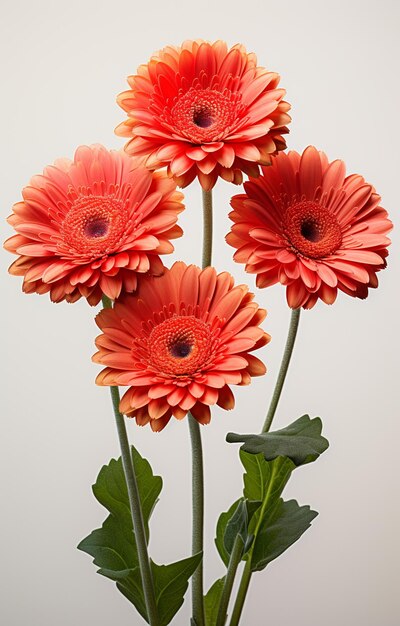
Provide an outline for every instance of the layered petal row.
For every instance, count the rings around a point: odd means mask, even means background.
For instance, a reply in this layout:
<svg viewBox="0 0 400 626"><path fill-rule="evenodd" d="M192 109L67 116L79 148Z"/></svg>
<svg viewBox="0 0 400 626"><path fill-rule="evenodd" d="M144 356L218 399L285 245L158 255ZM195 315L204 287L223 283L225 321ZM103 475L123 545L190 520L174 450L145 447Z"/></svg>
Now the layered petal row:
<svg viewBox="0 0 400 626"><path fill-rule="evenodd" d="M242 184L243 172L254 177L259 174L259 164L269 164L271 154L286 147L283 135L288 132L286 124L291 120L287 113L290 107L283 99L285 90L278 87L280 75L257 66L256 54L247 53L243 45L236 45L229 49L223 40L213 43L198 40L186 41L179 47L168 46L152 57L148 63L139 67L136 75L128 77L129 89L119 95L118 102L129 118L117 127L116 134L130 138L125 148L128 153L143 158L148 168L155 169L167 166L169 175L174 177L180 186L185 187L197 177L204 190L210 190L219 177L236 184Z"/></svg>
<svg viewBox="0 0 400 626"><path fill-rule="evenodd" d="M84 296L92 306L99 302L103 294L114 300L122 291L131 292L135 290L139 273L148 272L159 274L164 269L159 256L174 251L170 239L181 236L182 231L176 224L178 215L183 209L182 194L176 190L176 185L166 174L150 172L122 151L110 151L99 145L78 147L73 161L59 160L44 170L43 174L32 178L29 185L22 190L23 201L14 205L12 215L7 219L17 233L5 242L6 249L18 255L18 259L9 268L11 274L24 277L23 292L50 293L51 301L58 302L65 300L72 303Z"/></svg>
<svg viewBox="0 0 400 626"><path fill-rule="evenodd" d="M386 211L380 205L380 195L358 174L346 175L345 164L339 160L329 162L325 154L310 146L301 155L294 151L274 155L271 166L263 168L262 175L245 183L245 193L234 196L231 202L233 209L229 216L234 223L227 237L228 243L237 249L233 258L238 262L246 264L246 272L257 274L257 287L267 287L276 283L286 286L287 301L291 308L312 308L319 298L329 305L335 301L338 290L358 298L367 298L368 289L378 286L377 272L385 267L390 241L387 236L392 227Z"/></svg>
<svg viewBox="0 0 400 626"><path fill-rule="evenodd" d="M182 419L190 412L199 423L205 424L210 421L210 406L217 404L226 409L233 409L235 399L229 386L250 384L251 377L265 374L265 365L250 352L268 343L269 337L259 326L267 314L253 300L253 296L244 285L235 286L232 276L225 272L218 275L212 266L202 270L195 266L177 262L160 277L141 276L135 294L124 295L116 301L113 309L104 309L95 319L102 333L96 340L98 351L92 360L105 366L95 382L100 385L120 385L129 387L121 401L120 412L135 418L139 425L150 424L154 431L162 430L172 417Z"/></svg>

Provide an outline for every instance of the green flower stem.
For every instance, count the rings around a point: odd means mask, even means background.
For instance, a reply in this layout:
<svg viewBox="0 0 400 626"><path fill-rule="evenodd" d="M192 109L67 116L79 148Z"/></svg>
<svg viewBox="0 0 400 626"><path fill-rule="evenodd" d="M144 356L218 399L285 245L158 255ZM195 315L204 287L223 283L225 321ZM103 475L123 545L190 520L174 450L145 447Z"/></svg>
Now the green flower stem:
<svg viewBox="0 0 400 626"><path fill-rule="evenodd" d="M297 333L301 309L300 308L292 310L290 324L286 343L281 364L272 398L265 422L262 429L262 433L268 432L271 426L278 404L287 373L291 358Z"/></svg>
<svg viewBox="0 0 400 626"><path fill-rule="evenodd" d="M268 432L270 428L277 409L290 362L298 329L300 314L300 308L292 310L287 339L280 368L266 419L261 432ZM232 614L230 626L238 626L252 575L251 567L252 555L255 543L249 552L238 591L236 600ZM256 537L267 507L269 498L269 494L267 494L259 517L259 521L254 532L255 537Z"/></svg>
<svg viewBox="0 0 400 626"><path fill-rule="evenodd" d="M229 602L238 566L241 560L243 548L243 542L240 536L238 535L235 540L233 548L231 553L226 575L216 622L216 626L223 626L225 625Z"/></svg>
<svg viewBox="0 0 400 626"><path fill-rule="evenodd" d="M275 475L275 467L273 467L268 488L261 508L256 527L254 531L254 538L253 543L249 551L239 587L230 623L230 626L238 626L249 586L252 574L251 568L255 542L268 506L272 493Z"/></svg>
<svg viewBox="0 0 400 626"><path fill-rule="evenodd" d="M192 526L192 554L203 552L204 534L204 483L203 458L201 436L199 424L189 412L188 419L192 450L192 505L193 509ZM212 249L213 216L212 205L212 192L202 190L203 212L203 242L202 269L211 265ZM192 602L193 620L197 626L205 626L203 590L203 562L202 560L192 577Z"/></svg>
<svg viewBox="0 0 400 626"><path fill-rule="evenodd" d="M212 191L208 191L202 190L203 206L203 244L202 267L203 269L211 265L212 253L213 222Z"/></svg>
<svg viewBox="0 0 400 626"><path fill-rule="evenodd" d="M120 398L119 389L116 385L110 388L118 435L124 472L128 493L138 555L143 588L148 618L149 626L159 626L159 620L152 575L147 547L147 543L140 498L131 453L124 418L119 410ZM104 295L102 300L104 308L112 308L112 301Z"/></svg>
<svg viewBox="0 0 400 626"><path fill-rule="evenodd" d="M204 527L204 489L203 460L201 436L199 424L189 412L188 418L192 450L192 504L193 508L192 529L192 553L196 554L203 551ZM192 578L192 606L193 616L196 626L205 626L203 594L203 562L201 561Z"/></svg>
<svg viewBox="0 0 400 626"><path fill-rule="evenodd" d="M251 561L250 556L244 568L234 607L231 618L230 626L238 626L247 593L251 578L252 573L251 570Z"/></svg>

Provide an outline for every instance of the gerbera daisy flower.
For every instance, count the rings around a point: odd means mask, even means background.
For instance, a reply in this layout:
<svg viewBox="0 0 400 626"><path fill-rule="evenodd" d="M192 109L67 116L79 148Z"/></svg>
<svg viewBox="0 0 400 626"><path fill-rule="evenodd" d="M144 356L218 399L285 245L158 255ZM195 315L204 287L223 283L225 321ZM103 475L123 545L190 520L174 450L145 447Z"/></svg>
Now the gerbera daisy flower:
<svg viewBox="0 0 400 626"><path fill-rule="evenodd" d="M246 271L257 274L257 287L267 287L278 282L286 286L287 300L290 307L312 308L320 297L327 304L333 304L339 290L358 298L367 297L369 287L376 287L378 283L376 273L386 266L387 247L391 242L386 236L392 226L384 209L379 206L380 197L362 176L355 174L346 176L345 164L340 160L329 162L325 154L310 146L301 155L294 151L277 155L272 160L272 166L263 169L262 176L245 183L245 194L236 195L230 200L234 211L229 214L234 223L227 237L228 243L238 249L233 258L238 262L246 263Z"/></svg>
<svg viewBox="0 0 400 626"><path fill-rule="evenodd" d="M219 176L231 183L242 184L242 172L252 176L258 176L260 164L269 164L271 154L286 147L282 134L289 132L285 125L291 120L287 113L291 106L282 100L286 90L278 88L279 75L258 66L255 54L247 52L243 45L236 44L229 51L225 42L217 41L213 44L200 40L184 42L181 47L166 47L153 56L148 63L139 67L136 75L127 78L131 89L119 95L118 104L128 113L128 119L116 128L116 134L131 138L124 149L132 155L145 157L147 167L155 169L165 166L181 187L185 187L197 176L203 189L210 190Z"/></svg>
<svg viewBox="0 0 400 626"><path fill-rule="evenodd" d="M107 366L96 378L97 384L129 386L119 405L122 413L135 418L139 426L149 423L155 432L163 429L172 416L182 420L189 410L197 421L203 424L210 422L210 405L217 404L226 409L234 408L234 397L229 385L242 385L250 383L251 376L263 375L266 370L262 362L250 352L269 342L269 337L259 326L267 314L253 300L253 296L243 284L235 287L232 276L225 272L218 275L212 266L202 270L193 265L187 266L182 262L177 262L160 277L141 276L136 294L123 295L117 300L113 309L104 309L95 319L103 333L95 340L99 351L92 357L95 362Z"/></svg>
<svg viewBox="0 0 400 626"><path fill-rule="evenodd" d="M103 294L112 299L118 297L122 288L128 292L135 291L138 273L148 272L161 273L163 268L159 255L173 252L173 247L169 240L180 236L183 232L176 224L178 213L183 210L182 195L171 180L164 173L152 173L142 166L136 167L134 160L123 152L110 151L99 145L78 147L73 162L66 159L56 161L54 166L47 167L42 175L33 177L29 185L22 190L23 201L14 205L12 215L7 219L18 233L6 241L4 248L20 256L9 268L11 274L24 277L23 292L50 293L51 300L73 302L84 296L92 306L98 303Z"/></svg>

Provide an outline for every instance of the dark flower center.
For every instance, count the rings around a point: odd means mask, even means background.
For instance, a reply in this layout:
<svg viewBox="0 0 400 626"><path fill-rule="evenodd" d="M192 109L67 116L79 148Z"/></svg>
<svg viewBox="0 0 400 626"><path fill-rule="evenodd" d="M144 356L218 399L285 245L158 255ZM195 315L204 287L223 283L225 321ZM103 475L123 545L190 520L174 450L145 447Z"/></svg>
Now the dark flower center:
<svg viewBox="0 0 400 626"><path fill-rule="evenodd" d="M85 258L99 257L114 252L119 246L125 235L129 215L124 202L112 196L83 195L74 199L60 227L60 241L58 245L59 253L63 256L73 255L76 259L77 254Z"/></svg>
<svg viewBox="0 0 400 626"><path fill-rule="evenodd" d="M211 126L214 122L210 112L207 108L200 108L194 111L193 121L195 125L201 128L207 128Z"/></svg>
<svg viewBox="0 0 400 626"><path fill-rule="evenodd" d="M301 225L301 233L304 238L311 242L319 242L323 235L322 231L317 221L309 219L311 220L305 220Z"/></svg>
<svg viewBox="0 0 400 626"><path fill-rule="evenodd" d="M95 218L90 220L85 224L84 229L84 234L89 238L95 238L104 237L108 233L109 225L109 220L105 218Z"/></svg>
<svg viewBox="0 0 400 626"><path fill-rule="evenodd" d="M146 357L149 367L154 371L161 373L178 376L186 376L194 374L206 366L215 353L217 338L213 336L213 332L208 324L192 315L175 315L158 324L154 327L140 349L142 355Z"/></svg>
<svg viewBox="0 0 400 626"><path fill-rule="evenodd" d="M304 201L288 207L283 217L283 230L290 246L294 251L310 258L321 258L329 255L333 253L340 247L342 240L342 234L340 226L335 215L327 208L313 201Z"/></svg>
<svg viewBox="0 0 400 626"><path fill-rule="evenodd" d="M170 351L173 356L177 358L184 358L188 356L192 350L192 346L193 347L190 343L186 341L179 340L175 343L170 344Z"/></svg>
<svg viewBox="0 0 400 626"><path fill-rule="evenodd" d="M231 133L241 118L243 107L241 103L241 94L227 91L221 92L215 89L191 87L188 91L177 98L172 108L164 110L164 119L172 130L191 142L195 144L208 143L221 140Z"/></svg>

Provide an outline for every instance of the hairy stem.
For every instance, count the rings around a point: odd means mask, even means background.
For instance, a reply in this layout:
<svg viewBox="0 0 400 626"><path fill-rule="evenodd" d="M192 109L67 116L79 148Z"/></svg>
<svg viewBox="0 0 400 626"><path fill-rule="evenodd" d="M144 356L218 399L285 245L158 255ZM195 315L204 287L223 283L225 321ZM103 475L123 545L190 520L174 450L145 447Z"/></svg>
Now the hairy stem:
<svg viewBox="0 0 400 626"><path fill-rule="evenodd" d="M276 383L270 405L264 425L261 432L268 432L270 428L275 415L286 377L292 354L299 324L300 312L300 308L292 310L287 339ZM238 626L243 609L252 574L251 567L251 563L254 544L248 555L245 567L242 576L230 622L230 626ZM266 508L268 505L268 493L259 516L259 521L254 532L255 537L256 537L264 516Z"/></svg>
<svg viewBox="0 0 400 626"><path fill-rule="evenodd" d="M212 191L206 191L202 190L203 208L203 242L202 265L203 270L206 267L211 265L212 253L213 222L213 214Z"/></svg>
<svg viewBox="0 0 400 626"><path fill-rule="evenodd" d="M238 566L241 560L243 548L243 542L240 536L237 534L230 557L221 598L216 622L216 626L225 626L227 611Z"/></svg>
<svg viewBox="0 0 400 626"><path fill-rule="evenodd" d="M275 466L273 466L269 484L260 512L254 533L254 537L252 545L248 554L246 564L244 568L231 619L230 626L238 626L252 575L252 561L256 538L260 529L268 506L273 488L275 473Z"/></svg>
<svg viewBox="0 0 400 626"><path fill-rule="evenodd" d="M230 622L230 626L238 626L250 582L252 573L251 570L251 560L249 556L244 569L238 591L236 601L233 610Z"/></svg>
<svg viewBox="0 0 400 626"><path fill-rule="evenodd" d="M270 428L277 409L290 362L298 329L301 308L292 310L287 339L282 359L280 368L274 390L270 405L262 431L263 433L268 432Z"/></svg>
<svg viewBox="0 0 400 626"><path fill-rule="evenodd" d="M203 552L204 534L204 483L203 458L201 436L199 424L189 412L189 426L192 450L192 505L193 509L192 526L192 554ZM211 265L212 249L213 216L212 207L212 192L202 190L203 208L203 242L202 265L203 269ZM197 626L204 626L205 622L204 613L203 584L203 562L202 560L192 577L192 592L193 620Z"/></svg>
<svg viewBox="0 0 400 626"><path fill-rule="evenodd" d="M132 457L125 424L124 418L119 410L120 398L119 389L116 385L110 388L119 441L124 472L128 493L133 526L137 548L143 589L148 617L149 626L160 626L155 596L154 586L147 547L147 543L144 523L140 499ZM104 308L112 308L112 301L104 295L102 300Z"/></svg>
<svg viewBox="0 0 400 626"><path fill-rule="evenodd" d="M192 553L196 554L203 551L204 529L204 487L203 460L201 436L199 424L190 413L188 414L190 435L192 448L192 505L193 509L192 528ZM193 616L196 626L204 626L203 578L203 563L201 561L192 578L192 594Z"/></svg>

